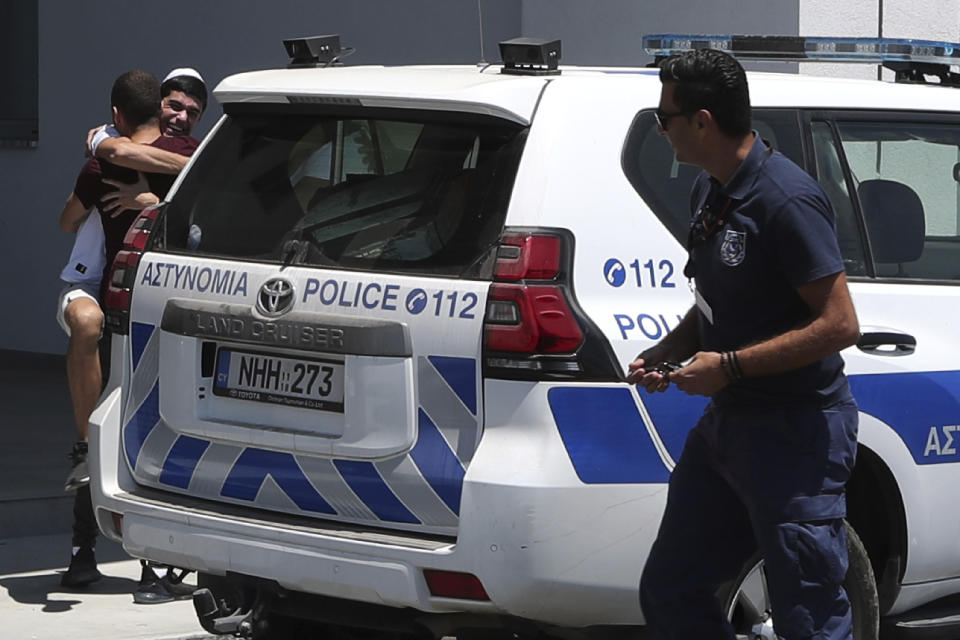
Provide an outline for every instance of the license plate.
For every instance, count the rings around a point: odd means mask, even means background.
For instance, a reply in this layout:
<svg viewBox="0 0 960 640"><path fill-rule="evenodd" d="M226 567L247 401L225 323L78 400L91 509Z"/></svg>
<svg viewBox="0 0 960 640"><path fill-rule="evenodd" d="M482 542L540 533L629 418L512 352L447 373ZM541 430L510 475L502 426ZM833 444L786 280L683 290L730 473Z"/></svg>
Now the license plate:
<svg viewBox="0 0 960 640"><path fill-rule="evenodd" d="M344 363L332 360L291 358L261 353L222 348L218 351L216 371L213 390L215 395L244 400L337 412L344 412Z"/></svg>

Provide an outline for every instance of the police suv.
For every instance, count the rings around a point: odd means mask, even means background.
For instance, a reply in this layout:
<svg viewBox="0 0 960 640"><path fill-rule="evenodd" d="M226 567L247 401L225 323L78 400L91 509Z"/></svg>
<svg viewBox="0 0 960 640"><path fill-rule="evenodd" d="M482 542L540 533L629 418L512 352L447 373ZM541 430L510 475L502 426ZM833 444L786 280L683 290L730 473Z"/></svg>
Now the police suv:
<svg viewBox="0 0 960 640"><path fill-rule="evenodd" d="M196 611L208 632L259 638L300 618L342 633L464 638L495 633L583 637L641 626L637 583L664 507L668 476L707 399L670 391L651 395L625 383L625 364L674 328L693 300L684 276L690 187L698 169L677 163L653 116L661 90L656 69L559 68L560 42L519 39L501 44L502 64L478 66L341 67L339 37L287 41L291 68L229 76L214 91L225 112L163 205L142 212L115 263L105 304L112 336L111 381L91 421L95 505L100 528L133 555L199 571ZM865 39L648 36L644 45L657 57L703 45L746 56L872 62L894 69L898 82L843 80L770 73L749 74L755 126L765 139L816 177L836 207L840 243L863 334L842 356L860 411L860 452L848 489L851 565L847 580L859 638L957 637L960 590L960 374L954 317L960 307L960 137L959 46L943 43ZM720 594L741 637L773 637L761 559L755 558Z"/></svg>

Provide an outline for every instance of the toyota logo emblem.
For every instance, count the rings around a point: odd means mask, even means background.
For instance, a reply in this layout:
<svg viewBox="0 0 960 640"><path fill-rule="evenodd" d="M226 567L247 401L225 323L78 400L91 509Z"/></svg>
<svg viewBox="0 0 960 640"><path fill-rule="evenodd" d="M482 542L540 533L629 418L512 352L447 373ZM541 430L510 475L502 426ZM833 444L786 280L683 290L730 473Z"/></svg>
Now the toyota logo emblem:
<svg viewBox="0 0 960 640"><path fill-rule="evenodd" d="M259 291L256 306L257 310L266 317L277 317L287 312L293 307L294 299L294 288L290 282L282 278L273 278L264 282Z"/></svg>

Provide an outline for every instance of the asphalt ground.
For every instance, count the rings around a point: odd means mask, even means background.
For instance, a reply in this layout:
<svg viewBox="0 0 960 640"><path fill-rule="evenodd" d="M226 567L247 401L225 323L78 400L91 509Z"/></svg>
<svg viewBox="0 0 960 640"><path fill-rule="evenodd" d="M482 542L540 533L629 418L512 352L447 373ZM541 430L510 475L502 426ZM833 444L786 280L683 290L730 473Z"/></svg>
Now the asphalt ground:
<svg viewBox="0 0 960 640"><path fill-rule="evenodd" d="M214 638L201 629L189 600L153 605L135 605L132 595L140 575L140 563L126 554L121 546L100 537L96 551L99 568L105 577L83 590L71 590L60 586L60 577L70 560L73 493L65 493L62 486L70 467L67 455L75 438L63 357L0 350L0 638L29 640L194 640Z"/></svg>

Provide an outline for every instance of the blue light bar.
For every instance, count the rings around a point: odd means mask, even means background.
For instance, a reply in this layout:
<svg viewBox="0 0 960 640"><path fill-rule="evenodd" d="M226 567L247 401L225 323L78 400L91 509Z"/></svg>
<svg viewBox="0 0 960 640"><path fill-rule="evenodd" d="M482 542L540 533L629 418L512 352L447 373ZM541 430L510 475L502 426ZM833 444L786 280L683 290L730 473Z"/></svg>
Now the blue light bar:
<svg viewBox="0 0 960 640"><path fill-rule="evenodd" d="M692 49L709 48L721 50L740 58L780 61L817 61L874 63L907 62L946 65L960 65L960 44L935 41L881 38L726 35L652 34L643 37L643 47L647 53L658 57L674 55Z"/></svg>

